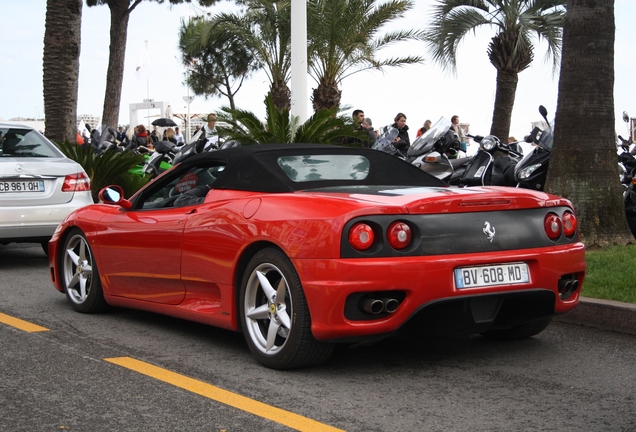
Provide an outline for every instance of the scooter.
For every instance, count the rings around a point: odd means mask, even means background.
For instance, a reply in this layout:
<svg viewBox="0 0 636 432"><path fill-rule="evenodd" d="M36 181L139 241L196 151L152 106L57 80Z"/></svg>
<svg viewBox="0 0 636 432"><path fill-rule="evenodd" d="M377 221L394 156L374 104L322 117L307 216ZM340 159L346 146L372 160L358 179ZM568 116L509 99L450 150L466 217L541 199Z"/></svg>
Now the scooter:
<svg viewBox="0 0 636 432"><path fill-rule="evenodd" d="M407 152L407 160L424 171L452 185L457 185L463 173L470 162L471 158L467 157L461 157L460 149L461 145L458 135L451 129L452 123L444 117L441 117L429 130L415 140L409 148Z"/></svg>
<svg viewBox="0 0 636 432"><path fill-rule="evenodd" d="M506 143L501 142L499 138L493 135L479 136L467 135L480 145L479 149L466 168L459 181L459 187L492 185L501 186L516 186L516 182L514 176L514 171L515 167L523 157L522 152Z"/></svg>
<svg viewBox="0 0 636 432"><path fill-rule="evenodd" d="M550 157L553 144L553 131L554 123L551 124L547 119L547 109L541 105L539 111L545 121L548 125L548 129L544 131L537 127L533 129L530 135L526 137L525 141L534 145L533 150L524 157L516 166L514 172L514 176L518 187L542 191L545 185Z"/></svg>
<svg viewBox="0 0 636 432"><path fill-rule="evenodd" d="M630 144L629 140L625 140L621 135L618 135L619 144L617 145L619 153L618 158L619 174L621 183L626 191L636 173L636 159L630 151Z"/></svg>

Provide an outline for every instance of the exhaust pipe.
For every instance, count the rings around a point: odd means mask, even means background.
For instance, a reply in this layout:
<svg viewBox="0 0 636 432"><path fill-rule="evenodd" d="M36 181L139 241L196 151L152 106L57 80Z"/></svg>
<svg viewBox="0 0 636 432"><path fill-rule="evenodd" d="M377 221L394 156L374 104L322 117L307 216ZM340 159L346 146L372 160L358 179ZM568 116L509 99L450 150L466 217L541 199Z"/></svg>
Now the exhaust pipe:
<svg viewBox="0 0 636 432"><path fill-rule="evenodd" d="M361 307L364 312L371 314L378 314L383 311L385 307L383 301L378 299L367 298L361 303Z"/></svg>
<svg viewBox="0 0 636 432"><path fill-rule="evenodd" d="M397 309L399 305L399 303L397 299L393 298L385 298L382 300L384 312L385 311L390 314L394 313Z"/></svg>
<svg viewBox="0 0 636 432"><path fill-rule="evenodd" d="M560 293L565 294L571 292L571 289L573 282L571 279L560 279L558 285L558 289Z"/></svg>
<svg viewBox="0 0 636 432"><path fill-rule="evenodd" d="M577 290L579 286L579 281L576 279L560 279L558 283L558 290L562 297L562 298L566 298Z"/></svg>

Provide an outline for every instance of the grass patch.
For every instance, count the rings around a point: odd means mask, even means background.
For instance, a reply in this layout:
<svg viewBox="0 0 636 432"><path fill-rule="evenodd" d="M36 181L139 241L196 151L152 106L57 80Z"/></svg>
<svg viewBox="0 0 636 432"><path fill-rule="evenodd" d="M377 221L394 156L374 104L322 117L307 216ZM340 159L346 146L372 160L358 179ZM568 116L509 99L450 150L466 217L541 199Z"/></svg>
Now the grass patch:
<svg viewBox="0 0 636 432"><path fill-rule="evenodd" d="M587 270L581 294L587 297L632 303L636 303L636 244L627 246L615 246L607 249L590 251L586 251Z"/></svg>

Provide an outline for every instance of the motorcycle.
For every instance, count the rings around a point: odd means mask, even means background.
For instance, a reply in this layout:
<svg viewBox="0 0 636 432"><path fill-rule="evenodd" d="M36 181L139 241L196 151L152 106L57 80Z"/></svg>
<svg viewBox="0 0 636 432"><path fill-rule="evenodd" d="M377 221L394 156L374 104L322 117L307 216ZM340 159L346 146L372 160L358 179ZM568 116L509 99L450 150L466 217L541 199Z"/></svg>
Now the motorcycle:
<svg viewBox="0 0 636 432"><path fill-rule="evenodd" d="M517 144L515 147L503 142L497 137L493 135L481 136L467 135L480 145L479 149L467 166L459 181L459 187L492 185L501 186L515 186L516 182L514 176L515 167L523 157L522 151Z"/></svg>
<svg viewBox="0 0 636 432"><path fill-rule="evenodd" d="M154 144L154 151L151 155L147 157L143 166L138 174L142 176L150 175L153 178L172 167L177 151L177 145L169 141L159 141Z"/></svg>
<svg viewBox="0 0 636 432"><path fill-rule="evenodd" d="M117 144L117 132L111 127L106 125L102 125L97 128L90 129L90 125L86 124L87 129L91 136L90 145L94 153L101 154L107 151L121 151Z"/></svg>
<svg viewBox="0 0 636 432"><path fill-rule="evenodd" d="M385 152L395 156L402 159L406 159L406 156L396 148L393 144L399 133L398 129L391 126L387 126L383 128L383 133L381 134L371 148L373 149Z"/></svg>
<svg viewBox="0 0 636 432"><path fill-rule="evenodd" d="M463 156L463 152L460 152L461 145L458 135L451 129L452 123L444 117L441 117L433 126L422 135L416 139L407 152L408 161L428 173L452 185L458 184L461 177L472 158Z"/></svg>

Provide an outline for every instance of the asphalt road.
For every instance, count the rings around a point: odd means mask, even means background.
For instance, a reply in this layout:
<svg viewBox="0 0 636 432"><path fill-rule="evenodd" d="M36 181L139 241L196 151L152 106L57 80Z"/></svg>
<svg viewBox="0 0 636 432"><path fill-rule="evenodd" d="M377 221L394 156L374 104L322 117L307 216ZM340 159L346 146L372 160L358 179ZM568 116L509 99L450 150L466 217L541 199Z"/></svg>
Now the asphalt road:
<svg viewBox="0 0 636 432"><path fill-rule="evenodd" d="M354 349L339 348L326 364L314 368L283 372L269 370L255 363L240 334L149 313L120 309L96 316L75 313L49 281L47 261L39 246L13 245L0 246L0 314L0 384L0 430L21 431L286 431L291 430L408 431L636 431L636 336L559 321L533 339L511 343L490 341L480 337L433 339L390 339L371 346ZM29 332L22 329L25 322L41 326L47 330ZM4 323L10 318L25 320L14 325Z"/></svg>

